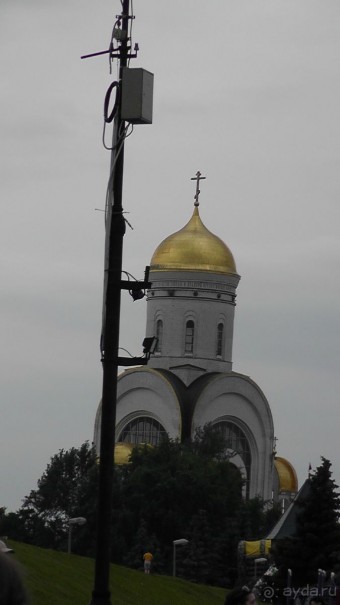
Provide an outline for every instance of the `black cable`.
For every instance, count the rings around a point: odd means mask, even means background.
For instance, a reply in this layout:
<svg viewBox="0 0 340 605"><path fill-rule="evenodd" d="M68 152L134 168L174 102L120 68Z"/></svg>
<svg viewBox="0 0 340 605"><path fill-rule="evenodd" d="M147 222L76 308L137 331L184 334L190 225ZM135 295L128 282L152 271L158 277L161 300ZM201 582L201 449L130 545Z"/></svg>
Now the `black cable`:
<svg viewBox="0 0 340 605"><path fill-rule="evenodd" d="M104 119L105 123L111 123L117 111L119 101L120 89L119 82L117 81L113 81L107 90L105 97L104 104ZM109 116L108 114L108 110L112 92L114 88L117 88L115 100L112 111L111 112Z"/></svg>

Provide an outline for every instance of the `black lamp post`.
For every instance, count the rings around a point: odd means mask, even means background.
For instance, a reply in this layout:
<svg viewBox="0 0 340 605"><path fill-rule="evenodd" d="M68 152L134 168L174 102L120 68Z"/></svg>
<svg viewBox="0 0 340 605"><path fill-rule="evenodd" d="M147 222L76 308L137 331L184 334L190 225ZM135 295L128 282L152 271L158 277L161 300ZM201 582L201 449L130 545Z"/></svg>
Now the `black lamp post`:
<svg viewBox="0 0 340 605"><path fill-rule="evenodd" d="M150 354L150 346L144 346L145 357L137 358L124 362L125 358L118 357L120 320L121 290L127 288L136 300L141 298L140 291L151 286L148 280L148 267L143 281L134 283L121 279L122 272L123 239L125 232L125 220L123 214L122 200L124 157L124 143L126 135L125 121L122 117L122 88L123 74L130 58L136 56L138 48L136 44L134 54L131 50L129 35L129 22L132 18L129 13L129 0L122 0L122 14L118 18L113 31L111 44L109 50L83 56L82 58L104 54L109 54L110 60L115 57L119 59L119 82L115 82L109 87L104 106L104 117L106 122L111 122L114 115L114 130L111 157L111 172L109 182L106 230L103 316L102 336L101 340L103 376L100 443L100 458L98 496L96 553L94 586L90 605L111 605L111 596L109 587L111 551L111 527L115 431L117 394L117 374L119 365L128 365L145 364ZM112 113L108 116L108 106L112 90L116 88L116 99ZM114 48L113 39L117 41L118 47Z"/></svg>
<svg viewBox="0 0 340 605"><path fill-rule="evenodd" d="M98 497L97 526L97 537L94 588L92 594L91 605L111 605L111 598L109 586L110 574L111 544L111 522L114 452L116 409L119 334L120 318L123 239L125 232L125 222L123 214L122 201L124 154L124 139L118 140L119 135L126 126L120 116L120 107L118 103L114 129L116 140L113 145L113 152L114 172L112 181L113 189L112 193L113 201L112 210L108 213L107 230L107 248L108 252L105 269L104 310L104 315L102 334L102 361L103 373L101 427L100 458ZM123 35L120 44L120 71L119 76L121 82L122 68L127 65L128 45L129 0L123 0L122 29Z"/></svg>

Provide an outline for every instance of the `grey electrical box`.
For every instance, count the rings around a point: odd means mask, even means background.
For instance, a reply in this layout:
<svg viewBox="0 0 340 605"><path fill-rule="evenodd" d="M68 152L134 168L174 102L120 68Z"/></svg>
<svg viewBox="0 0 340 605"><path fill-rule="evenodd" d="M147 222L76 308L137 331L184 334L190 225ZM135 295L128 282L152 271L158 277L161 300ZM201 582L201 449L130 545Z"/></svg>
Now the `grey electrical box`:
<svg viewBox="0 0 340 605"><path fill-rule="evenodd" d="M141 68L127 68L123 68L122 81L121 112L121 118L133 124L152 124L153 100L153 74Z"/></svg>

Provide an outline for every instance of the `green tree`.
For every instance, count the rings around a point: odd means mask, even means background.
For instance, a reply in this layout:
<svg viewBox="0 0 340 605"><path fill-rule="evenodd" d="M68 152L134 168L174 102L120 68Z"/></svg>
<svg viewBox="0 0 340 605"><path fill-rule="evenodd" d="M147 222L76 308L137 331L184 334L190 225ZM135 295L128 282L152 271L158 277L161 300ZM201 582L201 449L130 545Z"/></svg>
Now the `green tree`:
<svg viewBox="0 0 340 605"><path fill-rule="evenodd" d="M24 500L23 504L18 513L23 531L22 539L39 546L51 547L57 549L66 548L68 527L68 518L82 516L87 519L87 524L78 528L73 534L73 549L76 553L79 549L83 554L90 554L93 550L93 530L95 523L95 517L98 473L94 448L86 442L79 448L72 448L67 451L61 450L51 458L50 462L38 483L37 489L32 491Z"/></svg>
<svg viewBox="0 0 340 605"><path fill-rule="evenodd" d="M152 571L160 573L163 569L163 560L160 545L155 535L149 535L146 523L142 518L140 524L130 551L125 554L123 561L126 565L133 568L143 570L143 554L148 551L153 554L152 567Z"/></svg>
<svg viewBox="0 0 340 605"><path fill-rule="evenodd" d="M211 434L207 430L201 432L193 442L184 444L166 439L157 448L143 447L137 448L133 451L130 462L123 470L121 488L121 513L118 512L117 522L122 530L129 550L132 546L140 525L140 519L144 519L148 536L155 536L159 543L167 570L171 573L172 557L172 542L179 537L186 537L195 517L199 518L199 509L204 510L212 535L219 536L226 525L226 520L236 515L242 501L242 480L238 470L226 459L221 455L222 443L217 447L211 438ZM128 516L128 524L122 521ZM209 549L215 548L212 542Z"/></svg>
<svg viewBox="0 0 340 605"><path fill-rule="evenodd" d="M24 528L22 520L19 514L15 512L11 512L7 513L5 508L3 508L3 514L0 514L0 536L8 536L14 540L22 540L24 533Z"/></svg>
<svg viewBox="0 0 340 605"><path fill-rule="evenodd" d="M337 490L337 486L332 478L331 464L326 458L321 458L322 463L316 470L309 480L310 490L309 496L300 504L295 535L290 538L278 541L274 548L274 554L276 563L279 567L281 577L285 579L288 568L292 569L294 585L302 586L316 582L317 570L321 568L329 572L339 570L340 556L340 528L339 524L340 498Z"/></svg>
<svg viewBox="0 0 340 605"><path fill-rule="evenodd" d="M263 501L260 497L256 497L249 500L244 500L240 506L238 519L239 521L239 530L243 540L257 540L269 533L269 532L281 516L281 510L279 504L274 504Z"/></svg>
<svg viewBox="0 0 340 605"><path fill-rule="evenodd" d="M259 501L245 503L242 498L243 481L237 468L232 465L225 454L225 444L219 433L208 425L197 432L192 442L181 443L167 438L158 447L142 446L134 448L128 464L115 468L113 489L111 534L112 540L111 557L113 562L126 564L137 568L142 565L142 556L146 549L151 549L154 555L153 570L172 573L173 540L183 537L190 540L189 550L179 551L188 560L181 567L183 575L197 581L225 585L235 574L238 541L243 538L245 526L257 538L263 526L263 503ZM8 521L16 531L16 538L40 546L58 549L67 549L68 518L81 516L87 518L87 524L73 531L72 550L77 553L92 556L94 552L98 466L94 449L87 442L77 449L61 450L51 459L35 490L26 497L20 510Z"/></svg>
<svg viewBox="0 0 340 605"><path fill-rule="evenodd" d="M181 575L187 579L195 582L208 583L212 582L213 571L214 551L212 540L212 531L206 511L201 509L193 516L188 534L189 541L185 548L178 549L179 569Z"/></svg>

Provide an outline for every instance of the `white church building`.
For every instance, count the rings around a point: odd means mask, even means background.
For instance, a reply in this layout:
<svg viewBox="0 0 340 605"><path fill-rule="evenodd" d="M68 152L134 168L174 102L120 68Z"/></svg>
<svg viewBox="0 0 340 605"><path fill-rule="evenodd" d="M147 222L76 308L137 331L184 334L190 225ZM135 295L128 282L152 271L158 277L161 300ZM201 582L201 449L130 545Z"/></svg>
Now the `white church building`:
<svg viewBox="0 0 340 605"><path fill-rule="evenodd" d="M156 348L147 365L126 370L120 374L118 381L116 429L116 462L125 461L134 445L140 443L158 444L164 434L175 439L186 440L193 437L197 428L211 422L225 437L226 452L231 462L238 467L245 481L244 494L247 498L259 496L266 500L274 499L288 502L297 492L296 474L291 464L283 458L276 458L273 420L269 404L260 387L247 375L233 371L232 356L236 291L240 279L231 250L222 240L207 229L199 217L198 187L193 215L184 227L161 242L153 254L150 265L150 288L147 294L147 313L146 336L158 338ZM95 422L94 443L99 450L101 405L99 406Z"/></svg>

